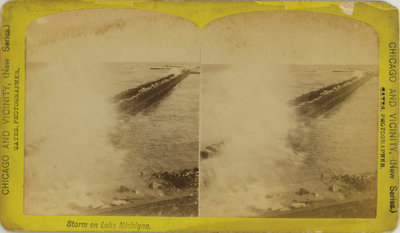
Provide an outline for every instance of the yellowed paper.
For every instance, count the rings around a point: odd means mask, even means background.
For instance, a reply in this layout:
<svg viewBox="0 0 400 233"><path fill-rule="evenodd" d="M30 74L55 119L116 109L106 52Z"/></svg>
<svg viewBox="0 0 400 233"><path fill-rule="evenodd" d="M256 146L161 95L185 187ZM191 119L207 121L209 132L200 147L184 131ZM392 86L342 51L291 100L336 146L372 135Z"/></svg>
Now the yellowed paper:
<svg viewBox="0 0 400 233"><path fill-rule="evenodd" d="M1 54L2 78L2 176L1 217L4 227L15 230L112 231L331 231L349 232L364 231L387 231L393 229L397 222L398 94L398 45L397 10L383 3L295 2L177 2L55 1L44 6L40 1L14 2L7 3L3 10ZM16 15L24 15L17 22Z"/></svg>

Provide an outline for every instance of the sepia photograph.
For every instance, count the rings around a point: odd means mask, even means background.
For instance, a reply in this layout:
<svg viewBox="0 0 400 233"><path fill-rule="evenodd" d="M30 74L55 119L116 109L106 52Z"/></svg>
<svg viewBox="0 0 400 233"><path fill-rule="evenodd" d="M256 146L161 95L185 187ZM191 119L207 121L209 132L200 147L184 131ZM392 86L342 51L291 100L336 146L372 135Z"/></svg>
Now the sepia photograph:
<svg viewBox="0 0 400 233"><path fill-rule="evenodd" d="M372 27L362 22L337 16L308 12L289 11L259 12L233 15L213 21L202 30L201 108L200 216L219 217L298 218L375 218L377 199L378 59L378 41L376 33Z"/></svg>
<svg viewBox="0 0 400 233"><path fill-rule="evenodd" d="M377 209L378 129L378 37L374 29L366 23L341 16L302 11L265 11L236 14L216 19L201 28L191 21L178 16L152 11L125 9L95 9L64 12L39 18L29 25L26 35L26 88L24 183L24 213L28 215L76 215L131 216L290 218L375 218Z"/></svg>
<svg viewBox="0 0 400 233"><path fill-rule="evenodd" d="M198 29L190 22L179 17L156 12L116 9L84 10L61 13L40 18L29 25L26 38L27 54L24 189L24 213L30 215L114 215L161 216L198 216L199 136L199 100L200 86L199 65L200 53L197 39Z"/></svg>

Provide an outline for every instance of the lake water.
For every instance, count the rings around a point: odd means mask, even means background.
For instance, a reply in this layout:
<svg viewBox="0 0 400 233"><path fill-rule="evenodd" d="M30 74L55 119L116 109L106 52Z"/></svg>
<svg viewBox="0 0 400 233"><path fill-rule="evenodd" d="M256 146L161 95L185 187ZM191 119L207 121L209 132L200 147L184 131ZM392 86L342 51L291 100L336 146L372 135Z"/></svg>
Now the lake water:
<svg viewBox="0 0 400 233"><path fill-rule="evenodd" d="M135 116L121 116L111 99L116 94L144 83L158 79L168 74L168 70L153 70L149 67L159 67L167 63L88 63L65 67L57 67L50 64L28 64L26 83L25 184L24 196L25 212L29 214L59 214L76 213L76 207L100 206L110 202L115 195L115 191L121 184L146 195L153 195L139 175L145 169L156 171L169 171L199 166L199 149L217 143L224 142L223 152L218 158L202 161L200 165L200 214L204 216L230 216L239 213L252 216L252 207L267 209L275 204L264 198L271 193L284 192L293 188L293 184L306 186L319 181L321 172L328 170L340 174L372 174L376 172L377 162L377 131L378 77L367 82L345 101L307 126L297 121L293 109L287 103L298 96L331 84L346 80L365 71L376 71L376 66L305 66L301 65L254 67L248 66L202 65L201 74L192 74L182 81L161 101ZM302 136L306 150L299 152L291 148L287 137L294 134ZM176 64L191 67L195 64Z"/></svg>
<svg viewBox="0 0 400 233"><path fill-rule="evenodd" d="M79 208L106 206L119 194L115 191L123 185L143 196L157 196L162 194L148 188L148 184L142 179L141 174L143 170L156 172L173 171L181 169L198 167L199 136L199 74L191 74L183 80L161 101L134 116L121 114L118 110L118 105L112 102L112 97L121 92L147 82L156 80L169 74L169 70L154 70L150 67L160 67L166 63L88 63L76 64L66 67L43 63L29 64L26 82L27 90L26 94L25 181L25 213L42 214L79 213ZM191 67L195 65L194 64L174 64Z"/></svg>
<svg viewBox="0 0 400 233"><path fill-rule="evenodd" d="M307 123L298 120L293 108L287 102L311 91L361 75L366 71L376 71L376 67L370 66L304 66L300 65L255 67L249 66L229 66L203 66L202 73L201 117L201 145L203 149L207 146L223 143L222 149L213 158L201 161L200 216L258 216L262 210L288 208L284 203L291 202L296 198L294 193L303 187L311 192L318 193L320 199L342 200L343 196L329 191L321 182L321 174L352 175L376 174L377 164L377 136L378 76L371 79L346 100L321 116ZM293 138L302 145L303 151L295 150L290 142ZM284 196L292 192L294 197ZM376 195L376 190L371 190L372 195Z"/></svg>

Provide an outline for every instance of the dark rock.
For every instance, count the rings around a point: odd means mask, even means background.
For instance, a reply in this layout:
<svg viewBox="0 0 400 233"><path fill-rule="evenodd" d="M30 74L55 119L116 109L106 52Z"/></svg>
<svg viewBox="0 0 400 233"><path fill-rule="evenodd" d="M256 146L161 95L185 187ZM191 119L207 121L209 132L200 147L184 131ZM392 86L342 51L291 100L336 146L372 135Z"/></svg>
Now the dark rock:
<svg viewBox="0 0 400 233"><path fill-rule="evenodd" d="M125 192L129 192L130 190L130 189L123 185L121 185L118 190L115 190L120 193Z"/></svg>
<svg viewBox="0 0 400 233"><path fill-rule="evenodd" d="M309 192L308 190L304 188L300 188L298 192L295 193L298 195L303 195L310 194L310 190Z"/></svg>
<svg viewBox="0 0 400 233"><path fill-rule="evenodd" d="M209 155L209 153L207 151L203 150L200 152L201 158L202 159L208 159Z"/></svg>

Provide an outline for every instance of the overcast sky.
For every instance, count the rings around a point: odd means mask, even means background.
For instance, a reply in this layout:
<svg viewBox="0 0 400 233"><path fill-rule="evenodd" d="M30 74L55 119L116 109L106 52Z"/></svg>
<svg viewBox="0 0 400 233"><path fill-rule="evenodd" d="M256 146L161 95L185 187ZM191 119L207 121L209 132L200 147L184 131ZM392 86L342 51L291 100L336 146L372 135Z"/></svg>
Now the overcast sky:
<svg viewBox="0 0 400 233"><path fill-rule="evenodd" d="M272 12L256 12L225 17L212 22L202 31L202 60L207 63L256 63L260 62L267 63L300 64L378 64L378 40L375 30L370 26L362 22L343 17L319 13L292 11L274 11Z"/></svg>
<svg viewBox="0 0 400 233"><path fill-rule="evenodd" d="M308 12L286 11L258 12L234 15L214 20L202 30L189 20L167 14L148 11L125 9L102 9L100 10L82 10L56 14L41 18L33 22L29 27L27 33L27 60L47 62L68 59L81 61L166 62L197 62L218 64L223 63L261 63L298 64L378 64L378 41L376 33L372 27L364 23L344 17Z"/></svg>
<svg viewBox="0 0 400 233"><path fill-rule="evenodd" d="M200 60L199 28L192 22L177 16L156 12L137 10L115 9L106 9L102 10L82 10L56 14L41 18L30 24L27 33L27 56L30 61L53 61L54 57L62 59L66 57L82 61L86 60L97 61L183 61L197 62Z"/></svg>

